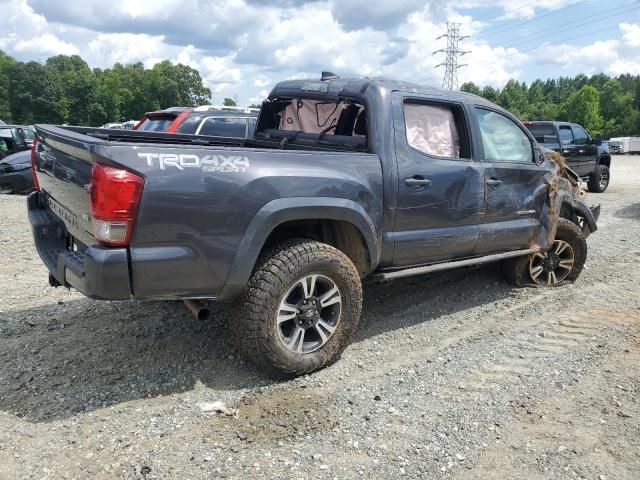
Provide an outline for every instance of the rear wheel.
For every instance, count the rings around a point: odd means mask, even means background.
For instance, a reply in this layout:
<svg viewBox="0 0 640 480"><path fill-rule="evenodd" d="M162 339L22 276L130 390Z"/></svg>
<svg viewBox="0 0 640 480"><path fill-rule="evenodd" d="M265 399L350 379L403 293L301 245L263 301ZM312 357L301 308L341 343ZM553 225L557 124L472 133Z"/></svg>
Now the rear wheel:
<svg viewBox="0 0 640 480"><path fill-rule="evenodd" d="M514 285L520 287L533 285L546 286L556 286L575 281L580 274L586 261L587 251L586 237L580 227L565 218L559 218L557 227L556 238L548 250L509 260L503 262L503 272L507 280Z"/></svg>
<svg viewBox="0 0 640 480"><path fill-rule="evenodd" d="M596 166L589 179L588 183L588 187L590 192L599 193L605 192L608 187L610 179L610 171L608 166L600 164Z"/></svg>
<svg viewBox="0 0 640 480"><path fill-rule="evenodd" d="M350 342L358 326L362 305L362 290L358 272L348 257L340 251L326 244L307 240L295 240L286 243L262 258L237 305L233 326L235 339L239 348L253 363L274 373L293 375L310 373L334 362Z"/></svg>

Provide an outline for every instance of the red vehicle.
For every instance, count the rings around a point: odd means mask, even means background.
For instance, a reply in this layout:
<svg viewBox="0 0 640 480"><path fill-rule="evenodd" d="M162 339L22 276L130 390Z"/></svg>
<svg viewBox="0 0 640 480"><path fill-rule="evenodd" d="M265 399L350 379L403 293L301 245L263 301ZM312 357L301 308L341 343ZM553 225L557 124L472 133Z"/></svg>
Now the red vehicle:
<svg viewBox="0 0 640 480"><path fill-rule="evenodd" d="M253 136L259 109L232 107L208 106L193 107L173 107L163 110L146 113L140 121L134 126L134 130L153 132L177 133L239 138L249 138Z"/></svg>

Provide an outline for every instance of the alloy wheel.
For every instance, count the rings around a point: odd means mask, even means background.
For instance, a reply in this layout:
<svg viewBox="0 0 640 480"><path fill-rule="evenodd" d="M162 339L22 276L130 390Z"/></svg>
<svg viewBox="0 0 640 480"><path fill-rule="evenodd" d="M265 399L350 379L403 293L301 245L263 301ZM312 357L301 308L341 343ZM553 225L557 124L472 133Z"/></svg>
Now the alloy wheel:
<svg viewBox="0 0 640 480"><path fill-rule="evenodd" d="M292 352L299 354L311 353L325 345L334 333L340 319L342 307L342 295L335 282L325 275L315 274L310 274L297 281L284 295L280 303L277 318L277 325L279 337L284 346Z"/></svg>
<svg viewBox="0 0 640 480"><path fill-rule="evenodd" d="M562 240L556 240L548 251L544 252L539 252L531 255L529 263L529 272L532 280L539 285L555 285L563 281L570 274L575 262L575 255L573 249L570 244Z"/></svg>

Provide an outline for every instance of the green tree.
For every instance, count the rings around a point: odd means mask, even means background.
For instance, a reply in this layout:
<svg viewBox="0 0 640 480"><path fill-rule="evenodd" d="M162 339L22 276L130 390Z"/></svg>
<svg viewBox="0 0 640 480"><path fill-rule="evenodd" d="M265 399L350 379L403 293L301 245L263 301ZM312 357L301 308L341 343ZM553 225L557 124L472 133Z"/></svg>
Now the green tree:
<svg viewBox="0 0 640 480"><path fill-rule="evenodd" d="M494 88L490 86L486 86L482 89L481 94L481 96L492 102L497 103L500 92Z"/></svg>
<svg viewBox="0 0 640 480"><path fill-rule="evenodd" d="M0 50L0 119L1 119L8 123L11 122L11 112L9 102L9 79L11 75L11 72L16 62L9 56Z"/></svg>
<svg viewBox="0 0 640 480"><path fill-rule="evenodd" d="M602 133L604 126L604 120L600 111L600 95L598 91L595 87L589 85L585 85L578 91L570 95L566 102L563 104L562 109L564 114L568 120L582 125L591 135Z"/></svg>
<svg viewBox="0 0 640 480"><path fill-rule="evenodd" d="M236 106L236 102L233 99L229 98L224 98L223 103L224 106Z"/></svg>
<svg viewBox="0 0 640 480"><path fill-rule="evenodd" d="M477 95L481 95L481 89L472 82L465 82L460 88L461 91Z"/></svg>
<svg viewBox="0 0 640 480"><path fill-rule="evenodd" d="M529 110L528 93L526 85L515 80L509 80L501 92L498 98L498 102L501 106L524 119L526 119Z"/></svg>
<svg viewBox="0 0 640 480"><path fill-rule="evenodd" d="M9 103L12 119L14 123L29 124L37 122L46 123L61 123L65 122L63 104L60 100L62 96L62 91L59 77L55 75L42 64L35 62L22 63L18 62L11 70L11 75L9 81Z"/></svg>

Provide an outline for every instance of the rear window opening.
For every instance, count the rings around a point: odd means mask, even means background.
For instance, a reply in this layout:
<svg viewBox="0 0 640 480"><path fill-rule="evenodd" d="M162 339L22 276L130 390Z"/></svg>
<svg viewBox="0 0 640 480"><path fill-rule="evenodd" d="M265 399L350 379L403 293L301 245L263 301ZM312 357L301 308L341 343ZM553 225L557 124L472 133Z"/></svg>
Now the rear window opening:
<svg viewBox="0 0 640 480"><path fill-rule="evenodd" d="M276 99L264 103L262 109L256 136L263 139L276 139L284 143L290 142L306 144L313 143L360 150L367 150L367 114L364 106L354 101L345 99L334 101L319 100L303 98L293 99Z"/></svg>

